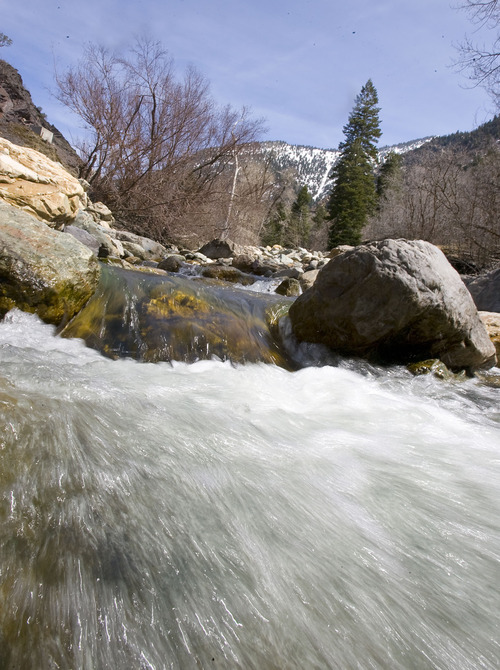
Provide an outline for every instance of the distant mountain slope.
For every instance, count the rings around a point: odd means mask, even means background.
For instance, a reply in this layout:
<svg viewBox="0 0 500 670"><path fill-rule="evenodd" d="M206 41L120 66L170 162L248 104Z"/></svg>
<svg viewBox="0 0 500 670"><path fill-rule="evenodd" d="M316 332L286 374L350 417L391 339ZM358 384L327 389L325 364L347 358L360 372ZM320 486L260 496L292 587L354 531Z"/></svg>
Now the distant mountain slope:
<svg viewBox="0 0 500 670"><path fill-rule="evenodd" d="M437 136L433 138L424 146L418 147L409 157L411 162L420 161L423 153L430 152L439 152L446 149L456 152L460 151L474 155L489 149L493 145L497 145L500 141L500 116L496 116L492 119L484 123L473 130L463 132L459 131L445 136Z"/></svg>
<svg viewBox="0 0 500 670"><path fill-rule="evenodd" d="M297 183L299 187L306 185L314 201L318 202L328 193L331 187L329 176L333 167L340 156L340 151L331 149L321 149L309 146L293 145L280 141L260 142L258 154L260 153L264 159L268 159L273 170L278 174L292 168L297 176ZM383 161L389 152L404 153L417 149L434 138L429 137L395 145L383 147L379 150L379 158Z"/></svg>

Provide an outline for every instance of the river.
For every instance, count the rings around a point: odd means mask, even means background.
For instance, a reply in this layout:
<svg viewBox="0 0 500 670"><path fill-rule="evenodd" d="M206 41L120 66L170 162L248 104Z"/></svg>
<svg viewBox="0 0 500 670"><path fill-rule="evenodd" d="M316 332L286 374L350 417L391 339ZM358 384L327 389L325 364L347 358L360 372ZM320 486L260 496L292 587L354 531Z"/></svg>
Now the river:
<svg viewBox="0 0 500 670"><path fill-rule="evenodd" d="M213 668L255 670L491 669L500 668L500 416L497 391L475 379L448 384L431 377L413 377L403 368L384 369L345 361L336 366L309 367L295 371L258 363L238 365L212 360L191 363L141 363L125 358L113 361L75 339L63 339L34 316L12 311L0 325L0 460L1 532L0 667L4 670Z"/></svg>

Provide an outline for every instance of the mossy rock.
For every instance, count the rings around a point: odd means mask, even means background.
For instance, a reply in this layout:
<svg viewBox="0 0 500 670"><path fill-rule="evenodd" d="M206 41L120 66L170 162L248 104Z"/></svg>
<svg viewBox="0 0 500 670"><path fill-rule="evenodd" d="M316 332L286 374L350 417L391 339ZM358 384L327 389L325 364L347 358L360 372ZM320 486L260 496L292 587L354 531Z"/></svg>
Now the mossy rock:
<svg viewBox="0 0 500 670"><path fill-rule="evenodd" d="M252 362L264 362L290 368L290 363L280 341L277 325L280 316L284 314L292 301L267 294L254 293L204 280L191 279L176 275L158 276L104 266L99 289L86 306L63 331L64 336L82 338L91 346L114 358L125 356L148 362L180 360L188 362L215 357L237 363Z"/></svg>
<svg viewBox="0 0 500 670"><path fill-rule="evenodd" d="M256 278L232 266L210 265L202 268L202 276L232 283L238 283L244 286L252 285L256 280Z"/></svg>
<svg viewBox="0 0 500 670"><path fill-rule="evenodd" d="M2 245L0 251L0 319L8 311L13 308L37 314L45 322L59 326L70 320L90 298L97 287L100 269L98 261L89 249L70 235L55 231L25 212L0 201L0 226L2 230Z"/></svg>
<svg viewBox="0 0 500 670"><path fill-rule="evenodd" d="M458 381L466 379L466 373L463 371L459 373L453 373L440 359L430 359L422 361L416 363L412 363L407 366L408 370L415 376L430 374L441 380L448 381Z"/></svg>

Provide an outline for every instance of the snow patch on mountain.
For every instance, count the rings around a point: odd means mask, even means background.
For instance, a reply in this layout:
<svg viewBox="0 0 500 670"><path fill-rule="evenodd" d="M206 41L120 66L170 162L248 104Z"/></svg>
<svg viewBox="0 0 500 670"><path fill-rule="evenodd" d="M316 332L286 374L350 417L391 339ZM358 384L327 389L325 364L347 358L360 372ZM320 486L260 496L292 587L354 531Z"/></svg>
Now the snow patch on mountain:
<svg viewBox="0 0 500 670"><path fill-rule="evenodd" d="M321 149L309 146L297 145L292 145L282 141L260 142L259 149L262 154L270 163L272 168L278 173L282 172L288 169L293 169L296 173L299 187L306 185L314 201L318 202L327 195L332 185L330 178L331 171L340 156L340 151L332 149ZM379 153L379 161L384 162L388 154L393 152L402 154L418 148L433 138L429 137L421 139L380 148Z"/></svg>

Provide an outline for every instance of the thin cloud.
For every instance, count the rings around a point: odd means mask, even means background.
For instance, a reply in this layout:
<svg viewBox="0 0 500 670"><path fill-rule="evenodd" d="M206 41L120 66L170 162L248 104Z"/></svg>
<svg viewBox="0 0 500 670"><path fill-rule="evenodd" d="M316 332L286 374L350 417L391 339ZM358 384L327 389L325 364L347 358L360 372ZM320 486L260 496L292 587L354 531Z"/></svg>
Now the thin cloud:
<svg viewBox="0 0 500 670"><path fill-rule="evenodd" d="M464 13L451 8L447 0L380 0L353 0L347 4L325 0L255 0L251 3L241 0L105 0L87 0L84 13L76 0L45 0L42 10L39 0L24 0L2 17L2 29L15 43L0 54L19 69L37 105L41 105L53 122L65 132L55 119L66 118L47 90L53 87L54 61L61 70L77 62L87 42L97 42L113 49L125 49L137 34L146 32L163 43L181 69L191 62L211 81L213 93L221 104L249 105L257 116L266 115L269 129L266 139L280 139L296 144L335 147L342 138L342 130L356 94L370 77L379 91L384 145L431 135L470 129L488 115L489 99L481 89L466 90L462 76L449 67L455 55L454 45L473 29Z"/></svg>

